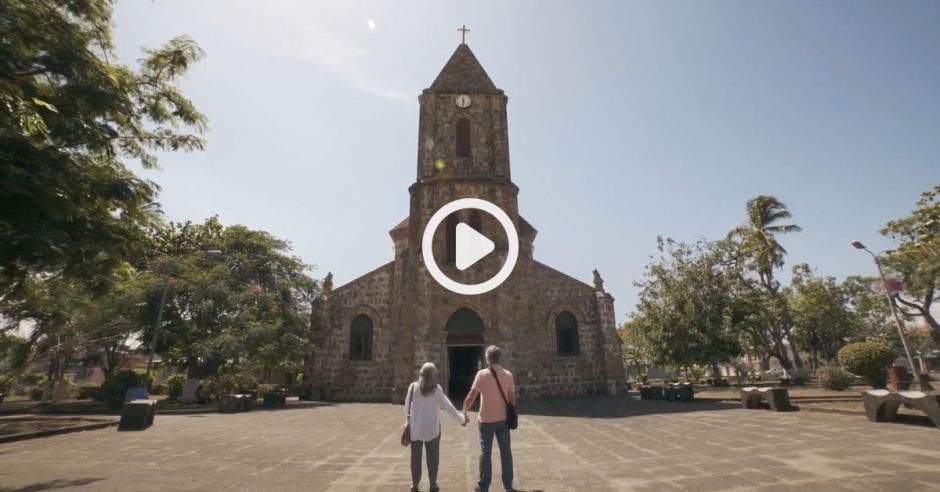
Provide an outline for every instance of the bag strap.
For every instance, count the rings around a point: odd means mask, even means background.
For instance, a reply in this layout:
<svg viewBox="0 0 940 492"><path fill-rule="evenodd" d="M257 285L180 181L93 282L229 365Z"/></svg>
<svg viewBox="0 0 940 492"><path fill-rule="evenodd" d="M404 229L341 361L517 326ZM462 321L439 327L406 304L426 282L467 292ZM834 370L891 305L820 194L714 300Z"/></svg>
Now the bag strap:
<svg viewBox="0 0 940 492"><path fill-rule="evenodd" d="M413 391L415 383L413 382L409 385L408 396L405 400L409 403L408 407L407 418L410 423L410 416L411 406L413 403Z"/></svg>
<svg viewBox="0 0 940 492"><path fill-rule="evenodd" d="M500 393L507 407L509 406L509 404L505 394L504 393L499 380L498 376L493 367L489 367L489 369L495 380L498 387Z"/></svg>

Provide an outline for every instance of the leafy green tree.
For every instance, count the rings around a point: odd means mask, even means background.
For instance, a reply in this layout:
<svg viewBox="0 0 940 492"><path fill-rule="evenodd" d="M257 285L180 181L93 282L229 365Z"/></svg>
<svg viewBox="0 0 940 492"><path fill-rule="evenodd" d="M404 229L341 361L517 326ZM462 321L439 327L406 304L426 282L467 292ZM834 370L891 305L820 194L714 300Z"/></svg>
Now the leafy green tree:
<svg viewBox="0 0 940 492"><path fill-rule="evenodd" d="M940 184L923 193L914 210L910 215L890 222L882 229L882 233L898 240L900 244L895 254L890 255L886 261L888 268L900 274L903 280L906 295L895 295L894 300L907 318L922 320L929 329L935 345L940 347L940 322L931 311L933 304L940 299Z"/></svg>
<svg viewBox="0 0 940 492"><path fill-rule="evenodd" d="M109 282L111 287L107 292L94 297L83 283L61 277L45 276L32 276L26 279L20 294L13 300L3 303L0 314L14 322L8 329L24 321L31 326L30 334L19 351L18 361L5 367L4 378L12 383L34 364L41 362L47 363L47 382L50 386L60 380L71 361L101 359L106 375L110 375L128 350L127 344L140 330L138 320L142 307L141 296L147 285L129 268L112 273L116 278Z"/></svg>
<svg viewBox="0 0 940 492"><path fill-rule="evenodd" d="M648 343L641 330L641 326L642 320L637 320L633 319L622 324L618 329L618 334L621 338L624 364L625 368L633 367L636 375L639 375L642 371L642 367L651 364L652 360Z"/></svg>
<svg viewBox="0 0 940 492"><path fill-rule="evenodd" d="M743 321L745 316L735 296L734 277L723 265L726 257L721 243L700 242L695 244L678 243L659 237L658 244L661 256L646 267L644 279L636 284L642 289L636 315L630 322L641 335L647 345L654 363L686 367L696 364L711 366L717 372L717 365L741 354L741 347L738 340L737 325Z"/></svg>
<svg viewBox="0 0 940 492"><path fill-rule="evenodd" d="M0 332L0 393L5 393L13 382L22 374L23 362L27 355L29 348L29 344L27 339L18 335Z"/></svg>
<svg viewBox="0 0 940 492"><path fill-rule="evenodd" d="M847 304L859 324L859 339L867 338L883 341L887 343L897 339L897 333L889 306L884 295L872 292L871 285L876 284L880 285L881 280L877 277L867 276L848 276L840 286L847 299Z"/></svg>
<svg viewBox="0 0 940 492"><path fill-rule="evenodd" d="M153 258L154 269L169 284L159 349L165 359L185 369L191 377L204 377L215 374L222 368L231 365L253 372L280 371L295 373L300 371L304 357L310 350L310 304L316 293L316 283L306 274L307 266L289 252L289 244L265 232L252 230L240 225L224 227L213 217L200 224L171 224L155 233L157 245L162 254ZM148 318L154 319L160 298L159 289L154 289L149 296ZM152 328L147 328L144 338L148 345L155 332Z"/></svg>
<svg viewBox="0 0 940 492"><path fill-rule="evenodd" d="M746 205L747 219L745 223L729 232L728 238L737 242L738 255L741 263L745 268L755 274L763 299L752 299L753 303L761 304L761 308L757 312L760 316L753 319L760 324L765 335L773 343L773 354L787 370L801 369L803 365L792 335L792 320L785 297L781 291L781 287L775 276L775 271L783 266L786 251L777 239L778 235L802 231L800 227L794 224L781 224L780 222L791 218L791 214L784 204L774 197L761 195L748 201ZM793 350L792 362L786 347L788 341Z"/></svg>
<svg viewBox="0 0 940 492"><path fill-rule="evenodd" d="M793 335L799 345L811 353L813 369L819 367L819 358L829 361L834 360L839 349L849 340L858 339L860 322L848 308L848 297L832 277L820 277L814 276L811 268L805 263L794 266L792 284L787 290L790 308L794 322Z"/></svg>
<svg viewBox="0 0 940 492"><path fill-rule="evenodd" d="M136 177L125 165L125 159L138 159L147 169L158 165L154 151L199 150L205 143L197 136L179 131L188 128L202 133L207 120L177 89L176 82L203 53L191 39L177 36L160 49L146 50L137 72L117 61L111 34L111 0L84 1L52 0L44 1L0 0L0 299L23 290L30 275L39 274L79 279L100 291L111 278L109 272L141 254L147 227L157 220L156 184Z"/></svg>

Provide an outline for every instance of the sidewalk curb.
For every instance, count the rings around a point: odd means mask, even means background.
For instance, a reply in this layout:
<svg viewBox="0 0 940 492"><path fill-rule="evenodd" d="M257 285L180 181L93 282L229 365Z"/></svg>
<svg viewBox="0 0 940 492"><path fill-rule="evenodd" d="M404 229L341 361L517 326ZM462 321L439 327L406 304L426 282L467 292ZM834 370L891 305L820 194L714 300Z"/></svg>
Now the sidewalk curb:
<svg viewBox="0 0 940 492"><path fill-rule="evenodd" d="M112 426L116 426L119 422L117 419L112 421L98 422L75 426L53 429L0 436L0 444L5 443L37 438L46 437L63 434L100 429Z"/></svg>

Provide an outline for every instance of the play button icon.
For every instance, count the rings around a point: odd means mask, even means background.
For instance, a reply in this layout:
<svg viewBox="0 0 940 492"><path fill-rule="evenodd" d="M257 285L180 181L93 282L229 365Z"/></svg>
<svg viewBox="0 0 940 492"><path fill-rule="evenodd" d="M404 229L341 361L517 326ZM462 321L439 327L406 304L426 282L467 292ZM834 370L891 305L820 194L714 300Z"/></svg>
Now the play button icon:
<svg viewBox="0 0 940 492"><path fill-rule="evenodd" d="M462 271L468 268L495 250L495 243L465 223L459 223L456 227L456 267Z"/></svg>
<svg viewBox="0 0 940 492"><path fill-rule="evenodd" d="M429 274L443 287L455 293L466 295L476 295L486 293L502 284L509 276L514 268L518 258L519 250L518 234L511 219L504 211L494 204L485 200L474 198L463 198L448 203L436 211L429 220L424 231L422 241L422 256ZM435 260L433 252L433 239L436 231L445 218L458 211L469 208L483 211L495 217L506 233L507 241L507 255L504 263L498 272L488 280L475 284L466 284L455 281L442 272ZM465 223L460 222L456 227L455 265L459 271L464 271L495 251L495 242Z"/></svg>

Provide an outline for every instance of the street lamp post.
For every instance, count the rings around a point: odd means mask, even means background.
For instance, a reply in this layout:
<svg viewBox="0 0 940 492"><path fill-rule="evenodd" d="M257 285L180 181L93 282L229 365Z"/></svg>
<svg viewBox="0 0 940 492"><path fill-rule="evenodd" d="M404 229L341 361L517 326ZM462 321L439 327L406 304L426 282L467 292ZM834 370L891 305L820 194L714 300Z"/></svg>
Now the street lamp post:
<svg viewBox="0 0 940 492"><path fill-rule="evenodd" d="M920 387L920 377L912 359L904 333L902 320L901 320L891 296L883 270L877 255L872 252L862 243L856 240L851 243L856 249L863 250L871 255L876 265L881 280L884 293L894 318L900 339L913 374L913 379L912 384L916 384Z"/></svg>

